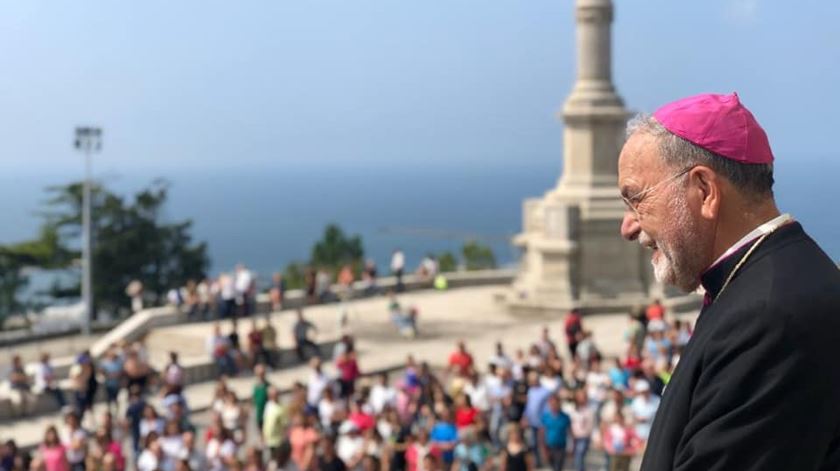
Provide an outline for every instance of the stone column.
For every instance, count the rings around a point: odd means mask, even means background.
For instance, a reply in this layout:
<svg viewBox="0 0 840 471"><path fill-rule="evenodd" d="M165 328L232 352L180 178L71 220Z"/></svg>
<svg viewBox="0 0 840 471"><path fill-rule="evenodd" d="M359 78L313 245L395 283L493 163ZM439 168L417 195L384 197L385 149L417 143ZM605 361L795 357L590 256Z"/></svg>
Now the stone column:
<svg viewBox="0 0 840 471"><path fill-rule="evenodd" d="M576 6L577 68L577 78L575 86L568 100L567 105L578 103L582 105L609 106L622 106L621 98L616 95L612 81L611 58L611 25L613 18L613 8L611 0L578 0Z"/></svg>
<svg viewBox="0 0 840 471"><path fill-rule="evenodd" d="M523 250L520 272L513 284L508 303L515 313L558 313L573 307L582 307L587 312L625 312L633 306L647 303L651 282L650 265L641 246L621 240L619 229L625 210L617 189L617 159L624 141L625 124L629 114L612 83L611 56L611 25L613 18L612 0L576 0L577 78L571 93L565 102L560 116L564 124L563 172L556 186L539 199L528 200L524 206L523 232L514 238L514 243Z"/></svg>

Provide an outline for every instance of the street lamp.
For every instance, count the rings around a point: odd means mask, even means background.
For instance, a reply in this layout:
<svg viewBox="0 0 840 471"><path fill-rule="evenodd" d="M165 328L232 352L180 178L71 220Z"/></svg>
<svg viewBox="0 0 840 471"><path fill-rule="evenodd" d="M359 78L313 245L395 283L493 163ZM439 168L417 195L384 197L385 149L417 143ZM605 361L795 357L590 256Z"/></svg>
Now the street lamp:
<svg viewBox="0 0 840 471"><path fill-rule="evenodd" d="M93 314L92 258L91 196L91 153L100 151L102 146L102 129L97 127L76 127L75 148L85 153L85 178L83 184L82 219L82 266L83 270L82 281L82 295L85 311L85 316L83 326L83 335L90 335Z"/></svg>

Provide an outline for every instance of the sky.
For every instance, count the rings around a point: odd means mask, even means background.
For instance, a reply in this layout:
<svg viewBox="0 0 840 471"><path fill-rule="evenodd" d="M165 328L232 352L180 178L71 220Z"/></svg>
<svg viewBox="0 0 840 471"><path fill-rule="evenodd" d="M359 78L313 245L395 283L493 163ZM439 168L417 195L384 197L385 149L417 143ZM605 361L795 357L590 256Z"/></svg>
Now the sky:
<svg viewBox="0 0 840 471"><path fill-rule="evenodd" d="M353 0L272 1L146 0L142 2L11 0L0 3L0 138L3 142L0 172L25 184L27 175L53 173L79 176L83 161L71 146L74 126L90 123L104 127L104 150L94 161L99 174L198 172L231 169L280 170L288 165L401 167L415 165L535 165L560 160L562 128L555 115L574 84L574 9L571 0ZM629 109L649 111L670 100L698 92L737 92L767 130L778 159L810 165L819 173L821 161L839 160L834 137L840 79L840 2L812 1L711 0L700 2L617 0L614 28L614 80Z"/></svg>

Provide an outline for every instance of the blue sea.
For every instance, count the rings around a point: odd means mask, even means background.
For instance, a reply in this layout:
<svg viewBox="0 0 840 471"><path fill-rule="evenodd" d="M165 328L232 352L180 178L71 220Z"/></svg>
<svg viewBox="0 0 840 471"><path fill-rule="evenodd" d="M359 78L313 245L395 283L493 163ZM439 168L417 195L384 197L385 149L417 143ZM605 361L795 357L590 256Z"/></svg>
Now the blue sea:
<svg viewBox="0 0 840 471"><path fill-rule="evenodd" d="M561 161L521 164L512 158L510 164L435 164L430 166L387 164L297 166L227 170L208 169L163 173L148 172L95 174L117 192L129 193L162 176L171 182L170 200L163 217L172 220L193 219L195 238L207 241L214 273L229 270L238 262L244 263L265 279L289 263L308 259L313 242L320 237L326 224L337 223L349 234L360 234L367 256L377 261L381 271L386 273L392 249L401 248L406 253L408 266L413 268L426 253L459 252L464 240L475 239L491 245L501 265L515 264L517 253L508 240L521 229L522 200L541 195L555 185L560 173ZM840 169L839 161L826 159L819 165L778 164L776 194L781 210L792 213L835 261L840 259L840 214L835 205L840 199L840 190L835 182ZM15 242L35 235L40 221L36 214L45 198L44 187L69 181L67 176L46 173L0 176L0 214L4 215L0 230L0 243Z"/></svg>

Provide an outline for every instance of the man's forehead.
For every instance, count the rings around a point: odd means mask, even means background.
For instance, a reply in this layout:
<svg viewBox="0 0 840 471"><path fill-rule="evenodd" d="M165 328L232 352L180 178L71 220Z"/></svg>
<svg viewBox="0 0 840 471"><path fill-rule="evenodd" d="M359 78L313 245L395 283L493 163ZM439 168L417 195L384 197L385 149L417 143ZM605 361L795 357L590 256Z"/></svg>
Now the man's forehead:
<svg viewBox="0 0 840 471"><path fill-rule="evenodd" d="M635 133L630 136L623 147L619 157L619 171L624 170L632 170L649 166L654 161L648 157L657 152L655 138L647 134L639 133Z"/></svg>
<svg viewBox="0 0 840 471"><path fill-rule="evenodd" d="M619 187L622 191L626 188L637 188L646 177L661 171L662 161L658 157L659 151L654 137L647 134L636 133L630 136L621 151L618 163L618 177Z"/></svg>

